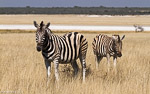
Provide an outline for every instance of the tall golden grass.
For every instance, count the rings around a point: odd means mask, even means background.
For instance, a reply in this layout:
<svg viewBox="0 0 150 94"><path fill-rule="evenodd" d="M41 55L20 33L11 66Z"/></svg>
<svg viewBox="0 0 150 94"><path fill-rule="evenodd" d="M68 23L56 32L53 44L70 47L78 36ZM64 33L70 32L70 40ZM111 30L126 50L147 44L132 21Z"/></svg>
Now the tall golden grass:
<svg viewBox="0 0 150 94"><path fill-rule="evenodd" d="M45 67L41 53L36 51L35 34L31 33L15 33L7 34L0 34L0 93L5 93L28 94L150 94L150 37L150 33L124 33L119 35L126 35L126 36L123 42L123 56L117 60L117 71L116 75L113 71L113 63L111 63L111 70L108 74L107 69L107 62L105 57L100 64L99 70L95 71L95 61L91 45L92 41L96 34L84 34L88 41L89 46L87 56L87 69L86 82L82 84L81 67L79 60L78 64L80 67L80 71L78 77L75 79L73 76L73 69L68 65L60 65L59 69L60 71L60 79L59 83L55 83L54 71L52 67L52 72L49 85L47 88L46 83L46 71ZM110 35L112 34L107 34Z"/></svg>

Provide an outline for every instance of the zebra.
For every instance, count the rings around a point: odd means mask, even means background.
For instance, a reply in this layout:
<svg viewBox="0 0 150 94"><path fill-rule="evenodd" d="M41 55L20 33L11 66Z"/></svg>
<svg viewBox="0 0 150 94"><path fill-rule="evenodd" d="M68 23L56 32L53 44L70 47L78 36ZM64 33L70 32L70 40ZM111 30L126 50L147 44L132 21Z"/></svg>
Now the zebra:
<svg viewBox="0 0 150 94"><path fill-rule="evenodd" d="M47 71L47 76L48 80L47 83L49 83L49 79L51 72L51 62L55 63L54 64L55 72L55 77L56 81L59 81L59 68L58 70L59 64L66 64L71 63L72 66L74 70L74 74L77 75L79 67L78 66L76 61L79 57L80 60L83 72L83 82L85 82L86 66L86 56L88 45L88 43L85 37L81 34L77 32L70 32L62 36L54 35L48 27L50 26L50 23L48 23L45 25L43 21L42 21L39 26L35 20L34 22L34 26L37 28L36 33L36 41L37 45L36 47L38 52L40 52L41 50L44 59Z"/></svg>
<svg viewBox="0 0 150 94"><path fill-rule="evenodd" d="M136 28L135 29L136 32L140 32L144 31L144 28L142 26L138 25L132 25Z"/></svg>
<svg viewBox="0 0 150 94"><path fill-rule="evenodd" d="M98 66L103 57L106 57L107 58L108 68L108 72L109 70L110 64L109 60L110 62L110 57L113 56L114 67L116 67L116 65L117 57L121 57L122 55L121 50L122 52L122 41L125 37L125 36L124 34L122 38L121 39L119 35L114 35L111 37L110 37L106 35L100 34L95 37L93 42L92 43L93 51L95 56L96 68L98 71Z"/></svg>

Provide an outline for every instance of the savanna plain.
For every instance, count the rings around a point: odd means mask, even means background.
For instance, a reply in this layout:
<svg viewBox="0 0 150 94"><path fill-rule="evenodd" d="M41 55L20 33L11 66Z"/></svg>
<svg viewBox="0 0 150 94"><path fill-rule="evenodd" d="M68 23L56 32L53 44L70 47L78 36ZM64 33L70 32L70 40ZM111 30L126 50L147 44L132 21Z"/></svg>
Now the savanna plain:
<svg viewBox="0 0 150 94"><path fill-rule="evenodd" d="M116 73L114 72L113 61L111 57L111 68L110 72L107 72L107 61L105 57L99 65L99 69L97 71L95 68L95 59L93 53L92 46L92 42L94 37L101 32L97 33L84 33L80 32L87 38L88 43L87 62L87 67L86 80L84 84L82 81L82 71L80 62L78 61L79 68L80 68L78 76L74 79L73 71L72 67L68 64L68 65L60 65L59 67L60 81L56 83L54 75L54 68L52 62L52 73L50 78L50 82L47 87L47 78L45 66L42 54L36 51L35 33L0 33L0 94L6 93L25 94L150 94L150 53L150 49L149 51L150 45L150 33L148 32L144 33L144 32L137 33L133 32L129 33L110 32L106 34L110 36L113 34L119 34L120 36L127 35L123 41L123 48L122 52L123 56L117 60ZM65 33L54 33L58 35L62 35ZM105 32L101 33L105 35Z"/></svg>

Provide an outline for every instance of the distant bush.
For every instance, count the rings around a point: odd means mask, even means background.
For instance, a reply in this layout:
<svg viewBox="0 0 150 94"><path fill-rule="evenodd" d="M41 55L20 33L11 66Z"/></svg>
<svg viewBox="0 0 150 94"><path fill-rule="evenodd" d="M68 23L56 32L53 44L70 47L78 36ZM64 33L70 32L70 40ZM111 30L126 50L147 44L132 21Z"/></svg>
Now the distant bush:
<svg viewBox="0 0 150 94"><path fill-rule="evenodd" d="M106 7L102 6L98 7L81 7L77 6L71 7L47 7L43 8L35 7L25 6L27 7L1 7L0 10L0 14L86 14L103 15L149 15L150 13L150 8L145 8L131 7L133 8L127 7Z"/></svg>

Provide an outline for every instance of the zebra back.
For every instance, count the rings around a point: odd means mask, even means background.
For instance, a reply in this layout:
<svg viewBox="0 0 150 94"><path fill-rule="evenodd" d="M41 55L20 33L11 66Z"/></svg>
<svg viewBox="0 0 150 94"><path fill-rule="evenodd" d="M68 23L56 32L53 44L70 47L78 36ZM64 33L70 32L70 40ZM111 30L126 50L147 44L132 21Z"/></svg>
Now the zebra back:
<svg viewBox="0 0 150 94"><path fill-rule="evenodd" d="M77 32L70 32L62 36L66 39L65 40L70 47L69 48L71 49L70 53L72 58L75 59L77 59L80 55L85 56L87 51L88 45L88 43L85 37L79 33Z"/></svg>
<svg viewBox="0 0 150 94"><path fill-rule="evenodd" d="M113 42L113 38L106 35L98 34L100 35L98 35L95 37L93 43L92 41L92 46L94 54L97 55L106 56L107 52L108 53L112 55L114 54L113 51L113 44L114 46Z"/></svg>

